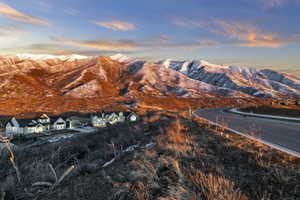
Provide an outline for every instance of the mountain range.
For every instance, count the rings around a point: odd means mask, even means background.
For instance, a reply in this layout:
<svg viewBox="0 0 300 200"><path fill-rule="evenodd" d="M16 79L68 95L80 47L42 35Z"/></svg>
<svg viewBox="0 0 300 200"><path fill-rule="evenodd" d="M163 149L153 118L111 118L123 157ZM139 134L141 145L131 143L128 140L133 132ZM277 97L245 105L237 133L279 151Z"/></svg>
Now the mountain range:
<svg viewBox="0 0 300 200"><path fill-rule="evenodd" d="M202 97L233 97L238 98L261 97L271 97L275 98L290 97L300 98L300 79L291 75L274 71L269 69L258 70L254 68L219 65L212 64L203 60L181 61L168 59L155 62L151 62L133 59L121 54L110 56L103 56L89 57L77 55L62 56L46 55L17 54L15 55L6 55L0 56L0 97L5 98L48 97L62 96L76 98L108 97L123 96L153 95L158 96L171 96L195 98Z"/></svg>

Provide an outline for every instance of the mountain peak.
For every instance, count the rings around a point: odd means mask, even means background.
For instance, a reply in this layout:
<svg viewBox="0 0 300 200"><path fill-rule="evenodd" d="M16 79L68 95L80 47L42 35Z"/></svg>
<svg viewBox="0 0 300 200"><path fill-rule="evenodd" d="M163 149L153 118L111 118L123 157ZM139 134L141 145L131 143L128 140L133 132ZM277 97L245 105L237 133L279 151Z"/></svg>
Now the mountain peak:
<svg viewBox="0 0 300 200"><path fill-rule="evenodd" d="M119 53L117 54L116 54L112 56L109 57L113 60L115 60L121 62L129 62L133 60L133 59L123 54Z"/></svg>
<svg viewBox="0 0 300 200"><path fill-rule="evenodd" d="M64 60L68 60L70 61L84 59L90 58L89 57L76 54L66 55L61 55L43 54L37 54L23 53L19 53L21 54L10 55L10 57L16 57L20 59L24 59L39 60L57 59Z"/></svg>

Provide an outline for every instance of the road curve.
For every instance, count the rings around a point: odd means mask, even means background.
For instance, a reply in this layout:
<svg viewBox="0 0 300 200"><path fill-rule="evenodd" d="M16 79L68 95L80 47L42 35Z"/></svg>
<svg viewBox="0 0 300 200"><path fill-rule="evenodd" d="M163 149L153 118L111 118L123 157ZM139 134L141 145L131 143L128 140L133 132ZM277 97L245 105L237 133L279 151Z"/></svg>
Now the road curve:
<svg viewBox="0 0 300 200"><path fill-rule="evenodd" d="M245 117L241 115L232 113L224 112L223 109L201 109L194 112L194 114L198 116L220 125L224 125L229 128L235 131L243 134L260 138L262 141L266 141L267 144L273 144L279 148L282 147L281 150L286 149L285 151L289 153L288 149L291 150L292 154L299 157L300 153L300 123L296 123L290 122L271 119L252 117Z"/></svg>

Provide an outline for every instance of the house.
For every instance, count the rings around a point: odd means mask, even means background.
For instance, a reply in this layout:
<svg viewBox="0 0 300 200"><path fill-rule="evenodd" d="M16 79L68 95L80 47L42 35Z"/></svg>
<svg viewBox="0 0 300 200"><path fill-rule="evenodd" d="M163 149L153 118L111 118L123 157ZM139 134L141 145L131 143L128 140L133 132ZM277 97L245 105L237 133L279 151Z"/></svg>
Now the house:
<svg viewBox="0 0 300 200"><path fill-rule="evenodd" d="M123 122L127 119L126 118L124 114L124 112L119 112L118 117L118 122Z"/></svg>
<svg viewBox="0 0 300 200"><path fill-rule="evenodd" d="M137 121L138 117L138 115L137 115L133 112L127 112L124 114L126 119L127 120L131 122L133 122Z"/></svg>
<svg viewBox="0 0 300 200"><path fill-rule="evenodd" d="M107 125L108 119L107 121L107 116L106 114L102 112L103 113L100 113L96 115L91 116L91 122L93 127L106 127Z"/></svg>
<svg viewBox="0 0 300 200"><path fill-rule="evenodd" d="M6 123L5 128L5 133L8 137L9 136L21 134L25 133L24 132L24 127L22 127L15 117L13 117Z"/></svg>
<svg viewBox="0 0 300 200"><path fill-rule="evenodd" d="M70 117L65 120L66 122L66 128L69 129L80 127L82 127L84 125L88 124L90 120L88 118L82 117L72 116Z"/></svg>
<svg viewBox="0 0 300 200"><path fill-rule="evenodd" d="M120 120L119 115L114 112L110 114L107 116L108 123L112 125L116 123L120 122Z"/></svg>
<svg viewBox="0 0 300 200"><path fill-rule="evenodd" d="M18 120L14 117L13 117L6 123L5 128L5 134L8 136L15 136L13 135L27 134L40 133L51 130L50 129L50 127L49 123L42 123L38 121L40 120L28 119L18 119Z"/></svg>
<svg viewBox="0 0 300 200"><path fill-rule="evenodd" d="M50 116L49 118L46 114L42 114L42 116L41 114L37 120L37 122L39 122L43 127L43 132L49 131L51 127L50 126Z"/></svg>
<svg viewBox="0 0 300 200"><path fill-rule="evenodd" d="M136 121L138 117L135 113L131 112L117 112L107 113L104 112L100 113L96 114L98 115L93 115L91 118L91 122L94 127L106 127L107 125L107 123L111 125L118 123L123 122L127 120L131 122L132 122Z"/></svg>
<svg viewBox="0 0 300 200"><path fill-rule="evenodd" d="M23 120L20 121L24 123L22 124L20 124L24 126L24 134L40 133L44 132L44 131L47 127L42 124L39 122L35 120L32 120L28 123Z"/></svg>
<svg viewBox="0 0 300 200"><path fill-rule="evenodd" d="M53 119L53 122L52 129L57 130L61 130L66 129L66 125L67 125L66 121L61 117L57 117Z"/></svg>

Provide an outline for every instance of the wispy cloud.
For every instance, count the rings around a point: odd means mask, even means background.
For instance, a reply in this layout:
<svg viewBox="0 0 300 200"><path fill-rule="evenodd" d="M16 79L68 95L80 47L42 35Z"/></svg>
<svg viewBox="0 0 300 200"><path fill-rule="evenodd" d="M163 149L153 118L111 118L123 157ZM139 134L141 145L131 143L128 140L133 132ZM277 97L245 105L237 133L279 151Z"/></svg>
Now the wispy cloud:
<svg viewBox="0 0 300 200"><path fill-rule="evenodd" d="M13 8L6 4L2 3L0 3L0 15L1 15L7 18L11 19L28 23L35 24L47 25L51 25L51 23L50 22L40 18L30 16L23 13Z"/></svg>
<svg viewBox="0 0 300 200"><path fill-rule="evenodd" d="M59 45L61 44L40 43L35 43L22 48L18 48L17 50L12 50L17 52L38 53L51 54L58 55L62 55L77 54L89 56L109 55L118 53L122 53L131 54L135 52L133 51L119 50L111 50L91 49L93 50L87 49L69 48L65 45L63 44Z"/></svg>
<svg viewBox="0 0 300 200"><path fill-rule="evenodd" d="M148 40L137 42L137 44L138 46L143 47L150 48L148 47L155 48L179 48L189 50L200 48L206 48L215 47L219 45L220 44L216 41L212 40L195 40L187 42L180 42L171 40L169 36L161 35Z"/></svg>
<svg viewBox="0 0 300 200"><path fill-rule="evenodd" d="M147 48L157 48L161 49L166 48L180 48L189 50L199 48L206 48L215 47L219 45L218 41L210 40L196 40L188 42L180 42L171 40L171 36L165 35L159 35L147 39L139 40L129 40L125 39L115 40L84 40L82 41L68 40L55 37L51 37L52 41L57 42L57 44L61 44L80 47L95 49L105 51L136 51Z"/></svg>
<svg viewBox="0 0 300 200"><path fill-rule="evenodd" d="M208 24L205 22L200 20L196 20L187 18L178 18L176 17L172 19L172 23L178 26L185 27L199 27L201 28L206 26Z"/></svg>
<svg viewBox="0 0 300 200"><path fill-rule="evenodd" d="M279 35L274 33L267 33L260 30L255 26L252 24L243 23L235 22L231 22L220 20L216 20L218 21L214 21L214 24L218 26L217 27L216 29L211 29L211 31L225 36L231 38L239 40L241 42L237 42L237 45L241 46L254 47L265 47L276 48L292 43L300 41L300 35L296 35L285 37Z"/></svg>
<svg viewBox="0 0 300 200"><path fill-rule="evenodd" d="M136 27L133 23L125 21L117 20L112 20L110 21L96 21L92 22L92 23L105 28L117 31L126 31L135 30L136 28Z"/></svg>
<svg viewBox="0 0 300 200"><path fill-rule="evenodd" d="M137 46L134 41L128 40L96 40L82 41L66 40L57 38L53 38L51 39L57 42L73 46L76 46L90 48L102 50L132 50L136 49Z"/></svg>
<svg viewBox="0 0 300 200"><path fill-rule="evenodd" d="M300 41L300 35L293 35L283 36L275 33L271 33L263 31L253 24L249 23L232 21L218 20L209 20L205 21L188 19L178 19L175 21L173 21L174 24L181 27L190 27L201 28L215 34L222 35L226 38L233 40L234 41L223 41L223 43L232 44L239 46L252 47L262 47L277 48L288 44L295 43Z"/></svg>

